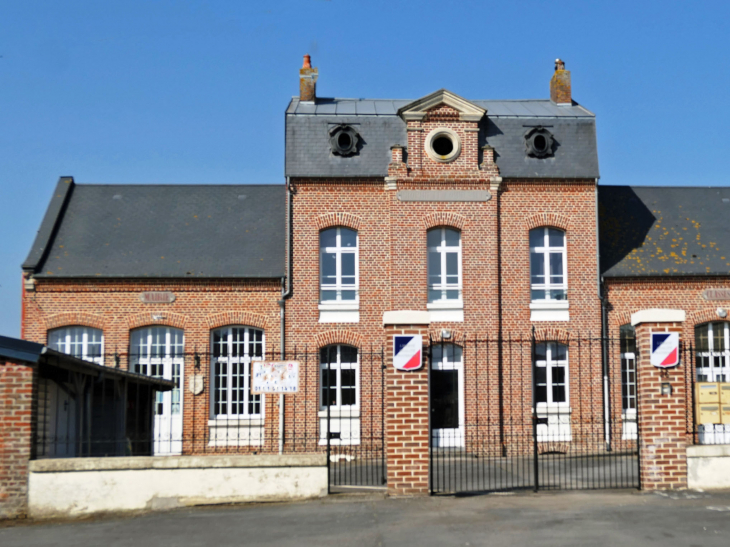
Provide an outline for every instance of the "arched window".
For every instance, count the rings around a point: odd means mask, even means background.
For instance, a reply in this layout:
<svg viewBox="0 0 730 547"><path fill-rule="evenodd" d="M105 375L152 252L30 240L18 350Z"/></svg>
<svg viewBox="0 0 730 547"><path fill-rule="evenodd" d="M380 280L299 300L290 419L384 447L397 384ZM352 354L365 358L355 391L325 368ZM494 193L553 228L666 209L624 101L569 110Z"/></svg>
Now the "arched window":
<svg viewBox="0 0 730 547"><path fill-rule="evenodd" d="M557 228L541 227L529 231L530 255L531 294L531 301L567 300L567 261L565 232Z"/></svg>
<svg viewBox="0 0 730 547"><path fill-rule="evenodd" d="M321 391L320 408L325 411L328 405L332 409L353 409L359 407L359 370L358 349L352 346L341 344L323 347L320 351L321 383Z"/></svg>
<svg viewBox="0 0 730 547"><path fill-rule="evenodd" d="M442 302L455 304L462 301L462 255L460 231L456 229L447 227L439 227L427 231L428 263L428 303Z"/></svg>
<svg viewBox="0 0 730 547"><path fill-rule="evenodd" d="M212 332L212 370L211 375L212 389L212 418L259 418L263 416L263 400L261 395L251 393L251 362L255 360L263 360L265 353L265 340L263 331L255 328L238 326L230 326L217 329Z"/></svg>
<svg viewBox="0 0 730 547"><path fill-rule="evenodd" d="M432 442L434 447L458 447L464 445L465 397L463 347L451 343L430 345L430 359L431 363L430 378L431 418Z"/></svg>
<svg viewBox="0 0 730 547"><path fill-rule="evenodd" d="M99 364L103 364L103 334L101 330L96 328L80 326L72 326L70 327L64 327L52 330L48 334L48 344L50 348L72 356Z"/></svg>
<svg viewBox="0 0 730 547"><path fill-rule="evenodd" d="M345 227L335 227L320 231L320 302L333 302L354 303L358 301L359 276L358 253L358 235L356 231Z"/></svg>
<svg viewBox="0 0 730 547"><path fill-rule="evenodd" d="M568 347L564 344L553 342L542 342L535 345L535 396L537 404L549 406L567 404L569 396L568 389Z"/></svg>
<svg viewBox="0 0 730 547"><path fill-rule="evenodd" d="M132 370L136 373L173 380L177 386L170 392L169 398L165 392L157 392L155 408L155 415L177 415L181 413L180 387L184 357L184 334L182 330L175 328L163 326L153 326L134 330L131 334L130 347L131 351L130 362Z"/></svg>
<svg viewBox="0 0 730 547"><path fill-rule="evenodd" d="M730 382L730 328L728 322L714 322L697 326L695 331L697 382Z"/></svg>

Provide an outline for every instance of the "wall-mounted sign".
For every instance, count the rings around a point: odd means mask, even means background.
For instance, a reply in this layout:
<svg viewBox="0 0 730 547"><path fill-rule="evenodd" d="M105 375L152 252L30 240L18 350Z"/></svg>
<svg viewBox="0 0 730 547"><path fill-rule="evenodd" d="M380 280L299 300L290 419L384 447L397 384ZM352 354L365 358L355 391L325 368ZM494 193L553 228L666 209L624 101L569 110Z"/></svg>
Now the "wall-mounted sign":
<svg viewBox="0 0 730 547"><path fill-rule="evenodd" d="M422 367L422 335L395 335L393 340L394 346L393 363L395 369L405 371L416 370Z"/></svg>
<svg viewBox="0 0 730 547"><path fill-rule="evenodd" d="M706 289L702 292L702 296L705 300L710 301L721 301L730 300L730 289Z"/></svg>
<svg viewBox="0 0 730 547"><path fill-rule="evenodd" d="M252 391L254 394L263 393L294 393L298 392L299 369L299 361L253 361Z"/></svg>
<svg viewBox="0 0 730 547"><path fill-rule="evenodd" d="M171 292L167 291L148 291L140 294L139 297L140 301L144 303L156 304L163 303L171 303L175 301L175 294Z"/></svg>
<svg viewBox="0 0 730 547"><path fill-rule="evenodd" d="M650 361L652 365L658 368L669 368L679 365L679 333L651 333L651 348Z"/></svg>

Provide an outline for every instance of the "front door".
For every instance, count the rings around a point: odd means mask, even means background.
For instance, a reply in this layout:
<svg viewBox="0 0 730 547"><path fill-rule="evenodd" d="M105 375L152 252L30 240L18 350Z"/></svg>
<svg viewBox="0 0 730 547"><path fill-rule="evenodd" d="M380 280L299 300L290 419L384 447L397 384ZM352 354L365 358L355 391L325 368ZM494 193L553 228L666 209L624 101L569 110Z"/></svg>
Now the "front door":
<svg viewBox="0 0 730 547"><path fill-rule="evenodd" d="M132 339L133 372L174 381L175 386L171 391L157 392L154 405L153 455L176 455L182 453L182 407L181 388L183 380L184 351L183 330L168 327L148 327L134 331Z"/></svg>
<svg viewBox="0 0 730 547"><path fill-rule="evenodd" d="M463 353L461 347L451 344L431 345L431 367L430 392L432 447L464 447Z"/></svg>

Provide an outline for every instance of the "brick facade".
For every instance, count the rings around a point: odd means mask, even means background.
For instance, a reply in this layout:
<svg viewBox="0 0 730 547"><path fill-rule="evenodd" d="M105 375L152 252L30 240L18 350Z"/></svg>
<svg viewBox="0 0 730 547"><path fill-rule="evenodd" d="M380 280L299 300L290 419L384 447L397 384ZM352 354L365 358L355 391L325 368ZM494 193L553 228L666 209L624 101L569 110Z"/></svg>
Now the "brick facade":
<svg viewBox="0 0 730 547"><path fill-rule="evenodd" d="M27 508L27 485L29 460L31 456L33 423L33 408L32 404L36 373L34 368L26 365L0 361L0 518L7 518L25 516Z"/></svg>

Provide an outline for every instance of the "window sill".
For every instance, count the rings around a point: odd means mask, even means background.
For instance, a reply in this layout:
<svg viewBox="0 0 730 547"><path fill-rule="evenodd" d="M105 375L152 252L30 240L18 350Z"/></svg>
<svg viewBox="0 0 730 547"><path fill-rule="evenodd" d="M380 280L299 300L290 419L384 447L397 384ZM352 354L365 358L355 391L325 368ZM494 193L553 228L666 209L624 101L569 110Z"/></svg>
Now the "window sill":
<svg viewBox="0 0 730 547"><path fill-rule="evenodd" d="M428 311L429 309L431 322L464 322L463 301L440 301L426 304Z"/></svg>
<svg viewBox="0 0 730 547"><path fill-rule="evenodd" d="M216 418L208 421L208 426L212 428L226 428L249 427L263 427L264 423L264 418Z"/></svg>
<svg viewBox="0 0 730 547"><path fill-rule="evenodd" d="M318 305L318 309L321 311L326 310L324 311L353 310L359 310L359 301L349 301L345 302L323 302Z"/></svg>
<svg viewBox="0 0 730 547"><path fill-rule="evenodd" d="M353 310L347 309L325 310L320 309L319 318L319 323L359 323L359 311L357 308Z"/></svg>
<svg viewBox="0 0 730 547"><path fill-rule="evenodd" d="M531 316L530 321L569 321L569 301L537 301L530 303Z"/></svg>
<svg viewBox="0 0 730 547"><path fill-rule="evenodd" d="M569 404L561 403L537 403L537 411L538 415L545 414L572 414L572 409Z"/></svg>

